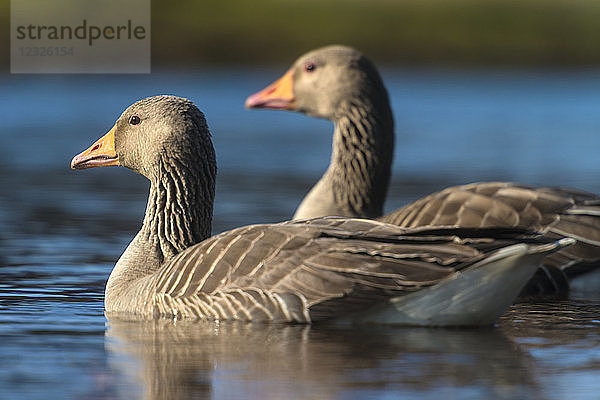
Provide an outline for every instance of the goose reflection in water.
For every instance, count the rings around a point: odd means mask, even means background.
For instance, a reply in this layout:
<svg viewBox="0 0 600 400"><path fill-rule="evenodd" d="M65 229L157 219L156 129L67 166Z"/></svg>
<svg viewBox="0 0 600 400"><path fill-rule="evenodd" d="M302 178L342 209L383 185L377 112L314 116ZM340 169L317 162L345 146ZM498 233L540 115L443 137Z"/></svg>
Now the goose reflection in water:
<svg viewBox="0 0 600 400"><path fill-rule="evenodd" d="M334 399L342 397L361 398L371 395L409 396L418 394L428 396L449 388L472 394L475 390L481 398L502 398L518 394L524 398L536 398L537 387L529 372L532 367L532 359L497 329L474 330L407 328L379 326L345 329L316 325L249 324L236 322L182 321L129 321L110 319L107 332L107 349L114 368L130 381L126 387L137 386L146 399L237 398L254 398L269 399L302 398Z"/></svg>

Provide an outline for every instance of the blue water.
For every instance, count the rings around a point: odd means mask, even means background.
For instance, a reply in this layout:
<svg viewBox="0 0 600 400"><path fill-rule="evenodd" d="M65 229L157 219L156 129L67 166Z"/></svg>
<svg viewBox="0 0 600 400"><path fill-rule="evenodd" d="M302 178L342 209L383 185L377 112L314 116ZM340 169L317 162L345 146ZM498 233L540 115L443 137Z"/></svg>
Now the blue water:
<svg viewBox="0 0 600 400"><path fill-rule="evenodd" d="M68 167L71 158L109 130L122 110L138 98L167 93L191 98L206 114L214 139L220 169L213 227L215 232L251 223L288 219L305 193L327 166L331 143L331 123L281 111L249 111L242 108L245 97L278 77L283 71L200 70L195 72L124 76L5 76L0 78L0 188L0 399L282 398L391 399L437 399L441 397L468 399L597 399L600 392L600 295L581 291L568 301L515 305L494 330L476 331L386 328L338 331L316 327L272 327L237 324L106 324L102 304L104 283L115 261L140 226L148 190L145 179L119 167L72 172ZM525 183L569 186L600 193L600 73L595 71L466 71L462 70L383 70L396 118L397 134L393 180L387 206L389 210L446 186L481 180L511 180Z"/></svg>

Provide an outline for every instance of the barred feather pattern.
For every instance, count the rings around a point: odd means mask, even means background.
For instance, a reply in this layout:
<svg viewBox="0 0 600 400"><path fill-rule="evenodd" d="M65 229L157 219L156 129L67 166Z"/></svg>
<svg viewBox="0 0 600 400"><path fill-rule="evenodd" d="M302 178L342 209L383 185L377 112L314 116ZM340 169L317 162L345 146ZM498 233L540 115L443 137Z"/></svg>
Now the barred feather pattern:
<svg viewBox="0 0 600 400"><path fill-rule="evenodd" d="M485 232L487 236L460 239L452 234L459 231L439 229L406 232L402 228L367 220L343 219L330 217L268 225L256 225L235 229L210 238L179 253L155 273L142 279L144 283L130 289L126 295L133 301L143 296L147 299L143 306L139 305L135 313L148 318L165 317L170 318L288 322L308 323L361 311L387 298L404 295L439 283L467 270L498 248L523 241L522 234L496 235L494 231Z"/></svg>
<svg viewBox="0 0 600 400"><path fill-rule="evenodd" d="M142 229L144 236L150 240L157 240L161 251L163 261L168 260L180 252L210 236L211 229L216 171L214 152L205 154L198 149L194 154L174 155L168 152L163 153L157 167L158 172L157 177L151 185L147 208ZM199 165L193 167L180 161L182 158L195 160ZM201 175L200 171L210 171Z"/></svg>
<svg viewBox="0 0 600 400"><path fill-rule="evenodd" d="M393 120L390 113L375 111L365 98L358 97L355 101L351 101L341 108L344 110L335 125L331 166L327 174L331 180L333 199L338 208L349 210L344 214L361 217L375 217L381 215L383 211L383 200L386 196L390 178L394 144L393 125Z"/></svg>
<svg viewBox="0 0 600 400"><path fill-rule="evenodd" d="M550 238L571 237L577 240L576 244L546 258L545 265L566 270L568 274L574 274L591 267L600 261L600 197L590 193L562 188L552 188L536 187L506 182L484 182L452 187L425 197L379 218L380 221L406 227L429 226L441 225L467 227L520 226L539 231Z"/></svg>

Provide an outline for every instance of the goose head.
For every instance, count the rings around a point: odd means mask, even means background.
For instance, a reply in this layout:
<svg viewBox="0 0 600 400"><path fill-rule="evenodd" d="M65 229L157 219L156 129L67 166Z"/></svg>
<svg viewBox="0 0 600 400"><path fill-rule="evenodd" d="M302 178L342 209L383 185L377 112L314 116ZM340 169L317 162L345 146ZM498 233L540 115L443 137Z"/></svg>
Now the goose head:
<svg viewBox="0 0 600 400"><path fill-rule="evenodd" d="M388 102L388 96L377 69L370 60L357 50L350 47L338 45L333 45L314 50L299 57L282 77L264 89L248 97L245 104L247 108L281 109L300 112L310 116L328 119L335 121L346 112L348 103L371 103L376 107Z"/></svg>
<svg viewBox="0 0 600 400"><path fill-rule="evenodd" d="M73 158L71 164L72 169L85 169L95 167L124 166L153 180L159 176L165 160L171 163L185 162L185 165L193 165L198 157L214 165L214 152L208 128L204 116L191 101L179 97L162 95L148 98L138 101L126 109L115 123L112 129L90 147Z"/></svg>

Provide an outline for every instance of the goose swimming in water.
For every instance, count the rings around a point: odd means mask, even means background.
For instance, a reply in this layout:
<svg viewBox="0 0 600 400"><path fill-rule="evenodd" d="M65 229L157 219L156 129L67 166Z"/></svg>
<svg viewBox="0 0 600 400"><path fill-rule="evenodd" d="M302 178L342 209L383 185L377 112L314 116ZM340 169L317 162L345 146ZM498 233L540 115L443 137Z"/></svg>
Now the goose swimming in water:
<svg viewBox="0 0 600 400"><path fill-rule="evenodd" d="M210 237L216 173L215 153L204 116L191 101L173 96L158 96L140 100L126 109L109 132L89 148L73 158L70 166L75 169L121 165L145 176L150 182L148 202L142 227L115 265L106 285L105 309L108 316L143 318L179 318L310 323L323 320L445 326L450 325L491 325L511 303L546 255L572 243L571 239L552 241L535 238L520 230L479 230L436 228L403 229L393 225L370 220L328 217L280 223L245 226Z"/></svg>
<svg viewBox="0 0 600 400"><path fill-rule="evenodd" d="M405 227L435 226L478 227L523 227L541 232L550 238L571 237L577 239L577 244L546 258L544 270L539 273L529 289L530 294L548 291L562 295L569 286L565 276L574 276L600 263L600 196L572 189L529 186L507 182L484 182L452 187L430 195L385 215L383 211L391 173L394 144L394 122L387 91L375 65L359 51L345 46L327 46L300 56L283 77L246 100L246 107L296 111L307 115L331 120L334 124L332 156L328 169L299 205L294 216L295 219L329 215L371 218Z"/></svg>

